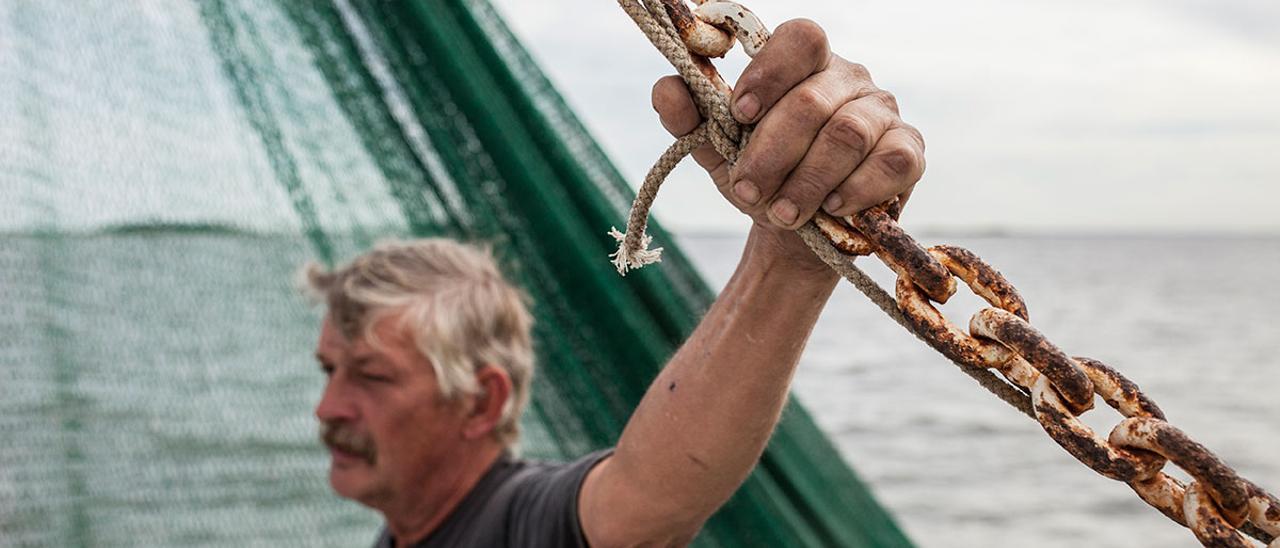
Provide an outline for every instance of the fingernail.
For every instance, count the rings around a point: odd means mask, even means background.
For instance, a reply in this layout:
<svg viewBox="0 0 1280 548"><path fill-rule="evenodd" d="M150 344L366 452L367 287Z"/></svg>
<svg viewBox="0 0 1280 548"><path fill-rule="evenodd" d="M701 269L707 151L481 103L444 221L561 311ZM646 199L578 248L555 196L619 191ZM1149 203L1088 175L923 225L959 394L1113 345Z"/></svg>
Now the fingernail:
<svg viewBox="0 0 1280 548"><path fill-rule="evenodd" d="M736 196L747 205L753 205L759 198L759 192L756 186L752 183L748 181L741 181L735 185L733 191Z"/></svg>
<svg viewBox="0 0 1280 548"><path fill-rule="evenodd" d="M752 93L746 93L737 101L736 106L738 112L743 122L749 122L753 121L759 112L760 106L758 98Z"/></svg>
<svg viewBox="0 0 1280 548"><path fill-rule="evenodd" d="M832 192L823 203L823 210L830 214L835 214L835 211L838 210L843 203L843 201L840 195Z"/></svg>
<svg viewBox="0 0 1280 548"><path fill-rule="evenodd" d="M782 227L789 226L795 222L798 215L797 207L789 200L784 198L776 201L770 208L770 212L775 221L775 223Z"/></svg>

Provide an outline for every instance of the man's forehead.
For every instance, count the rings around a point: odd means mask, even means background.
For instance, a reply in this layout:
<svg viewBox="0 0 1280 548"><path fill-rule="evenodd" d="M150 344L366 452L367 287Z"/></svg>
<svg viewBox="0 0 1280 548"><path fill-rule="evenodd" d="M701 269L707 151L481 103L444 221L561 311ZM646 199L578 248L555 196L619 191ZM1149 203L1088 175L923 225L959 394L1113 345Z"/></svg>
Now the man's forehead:
<svg viewBox="0 0 1280 548"><path fill-rule="evenodd" d="M380 356L384 354L379 348L372 344L363 336L358 336L353 340L347 338L327 314L322 324L316 354L317 358L323 361L327 359L353 358L367 356ZM392 316L384 316L375 322L373 331L381 346L404 344L408 339L399 322Z"/></svg>
<svg viewBox="0 0 1280 548"><path fill-rule="evenodd" d="M330 363L349 360L358 355L372 350L362 336L354 340L348 339L327 315L322 325L315 355L320 362Z"/></svg>

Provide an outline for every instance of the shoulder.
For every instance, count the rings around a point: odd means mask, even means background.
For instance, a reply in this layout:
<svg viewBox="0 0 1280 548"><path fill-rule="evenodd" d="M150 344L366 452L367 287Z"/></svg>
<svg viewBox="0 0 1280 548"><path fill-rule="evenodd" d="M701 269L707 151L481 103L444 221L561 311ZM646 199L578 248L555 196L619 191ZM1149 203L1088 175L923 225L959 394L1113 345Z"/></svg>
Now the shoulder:
<svg viewBox="0 0 1280 548"><path fill-rule="evenodd" d="M511 477L502 487L503 493L496 497L507 510L509 539L523 546L586 546L579 519L578 498L584 480L591 469L611 455L612 448L591 453L573 461L560 463L520 461Z"/></svg>
<svg viewBox="0 0 1280 548"><path fill-rule="evenodd" d="M553 483L579 481L597 464L612 454L613 449L604 449L593 452L571 461L562 462L556 461L527 460L521 459L513 462L511 476L506 482L507 486L524 487Z"/></svg>
<svg viewBox="0 0 1280 548"><path fill-rule="evenodd" d="M417 544L415 548L491 546L550 547L585 547L586 543L579 523L577 497L584 479L594 466L612 454L612 449L594 452L570 462L547 462L505 458L493 467L447 520L425 540ZM374 548L391 548L393 544L384 527Z"/></svg>

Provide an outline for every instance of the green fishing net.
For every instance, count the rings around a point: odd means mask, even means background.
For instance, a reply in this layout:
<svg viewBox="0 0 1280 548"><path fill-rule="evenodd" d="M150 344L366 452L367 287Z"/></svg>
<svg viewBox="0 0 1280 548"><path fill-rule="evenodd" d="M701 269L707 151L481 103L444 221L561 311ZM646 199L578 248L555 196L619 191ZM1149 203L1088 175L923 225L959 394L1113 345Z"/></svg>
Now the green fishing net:
<svg viewBox="0 0 1280 548"><path fill-rule="evenodd" d="M311 357L319 315L294 292L294 270L307 259L341 262L383 237L441 235L493 244L505 266L533 298L540 368L525 425L524 454L541 458L570 458L612 444L650 380L694 324L713 296L659 226L649 229L667 248L664 262L620 279L606 258L616 244L603 230L623 223L632 192L488 4L482 0L347 1L227 0L146 2L13 0L0 3L0 546L362 545L373 541L379 515L330 493L312 411L324 380ZM754 475L698 537L699 546L901 546L907 539L794 402Z"/></svg>

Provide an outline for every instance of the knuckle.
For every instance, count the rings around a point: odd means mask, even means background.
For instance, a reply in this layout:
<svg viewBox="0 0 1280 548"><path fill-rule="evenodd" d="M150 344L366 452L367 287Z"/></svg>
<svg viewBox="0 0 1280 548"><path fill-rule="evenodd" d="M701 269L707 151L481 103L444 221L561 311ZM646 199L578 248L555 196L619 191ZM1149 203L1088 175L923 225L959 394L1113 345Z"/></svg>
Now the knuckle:
<svg viewBox="0 0 1280 548"><path fill-rule="evenodd" d="M841 147L851 151L858 156L862 156L866 154L868 144L872 137L870 124L860 117L848 114L839 114L832 118L825 130L828 138Z"/></svg>
<svg viewBox="0 0 1280 548"><path fill-rule="evenodd" d="M866 66L860 63L852 62L847 62L849 73L858 80L871 80L871 75Z"/></svg>
<svg viewBox="0 0 1280 548"><path fill-rule="evenodd" d="M713 180L717 186L722 186L727 183L728 166L726 160L721 156L711 147L705 145L691 152L691 155L699 166L713 175Z"/></svg>
<svg viewBox="0 0 1280 548"><path fill-rule="evenodd" d="M800 165L791 174L780 190L780 194L799 204L813 202L829 193L833 185L829 184L832 178L830 170L824 167L815 165Z"/></svg>
<svg viewBox="0 0 1280 548"><path fill-rule="evenodd" d="M755 58L751 59L739 75L737 80L732 86L734 96L739 96L741 87L748 86L753 86L766 85L770 83L767 73L771 71L772 67L766 66L769 64L768 59L761 54ZM766 42L764 47L768 48L773 42Z"/></svg>
<svg viewBox="0 0 1280 548"><path fill-rule="evenodd" d="M896 146L886 150L878 155L878 161L889 175L900 178L905 178L910 177L918 171L919 161L915 152L911 148L904 146Z"/></svg>
<svg viewBox="0 0 1280 548"><path fill-rule="evenodd" d="M734 184L744 179L754 179L754 175L757 171L755 167L749 160L754 156L745 151L739 158L737 162L729 165L729 182Z"/></svg>
<svg viewBox="0 0 1280 548"><path fill-rule="evenodd" d="M898 101L895 95L888 91L880 89L870 94L870 96L874 98L886 108L896 114L899 113L899 106Z"/></svg>
<svg viewBox="0 0 1280 548"><path fill-rule="evenodd" d="M776 175L778 169L773 165L769 154L758 154L751 151L741 154L738 162L730 167L730 177L734 185L741 180L749 181L756 185L764 194L768 194L765 187L769 186L769 181L777 181L782 178Z"/></svg>
<svg viewBox="0 0 1280 548"><path fill-rule="evenodd" d="M903 124L903 128L911 137L915 143L919 146L919 150L923 153L926 148L925 140L919 129L914 126L907 124Z"/></svg>
<svg viewBox="0 0 1280 548"><path fill-rule="evenodd" d="M796 104L800 108L802 113L814 115L831 112L832 106L832 102L829 97L815 86L803 86L792 91Z"/></svg>

